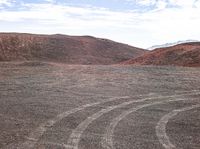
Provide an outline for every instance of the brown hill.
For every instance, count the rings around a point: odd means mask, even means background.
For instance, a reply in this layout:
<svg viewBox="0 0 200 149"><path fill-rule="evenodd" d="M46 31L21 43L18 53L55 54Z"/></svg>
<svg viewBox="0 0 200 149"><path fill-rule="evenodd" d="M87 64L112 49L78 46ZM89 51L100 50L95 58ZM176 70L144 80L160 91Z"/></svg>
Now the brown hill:
<svg viewBox="0 0 200 149"><path fill-rule="evenodd" d="M87 36L70 36L57 34L55 35L39 35L31 34L9 33L0 33L0 61L22 61L26 60L30 61L34 60L38 61L44 61L59 62L71 64L113 64L128 60L128 59L142 55L145 51L145 50L134 47L124 44L115 42L107 39L103 39Z"/></svg>
<svg viewBox="0 0 200 149"><path fill-rule="evenodd" d="M171 47L155 49L155 50L148 52L141 56L137 58L134 58L130 60L121 63L124 64L145 65L166 65L183 66L196 67L200 66L200 42L193 42L191 43L187 43L176 45Z"/></svg>

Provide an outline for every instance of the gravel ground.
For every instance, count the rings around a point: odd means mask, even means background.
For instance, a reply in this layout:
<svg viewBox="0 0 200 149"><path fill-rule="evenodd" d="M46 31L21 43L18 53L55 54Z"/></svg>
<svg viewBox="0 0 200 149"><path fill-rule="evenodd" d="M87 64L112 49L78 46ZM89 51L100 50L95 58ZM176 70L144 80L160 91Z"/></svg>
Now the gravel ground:
<svg viewBox="0 0 200 149"><path fill-rule="evenodd" d="M7 149L108 149L192 149L200 149L200 68L173 67L167 66L160 67L150 66L105 66L97 65L93 66L79 65L69 65L41 62L5 62L0 64L0 148Z"/></svg>

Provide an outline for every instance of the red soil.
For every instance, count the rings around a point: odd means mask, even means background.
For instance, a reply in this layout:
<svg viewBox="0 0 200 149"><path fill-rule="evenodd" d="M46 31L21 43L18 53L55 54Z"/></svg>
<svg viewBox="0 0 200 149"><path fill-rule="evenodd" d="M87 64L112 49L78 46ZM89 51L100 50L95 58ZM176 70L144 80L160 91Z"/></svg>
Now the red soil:
<svg viewBox="0 0 200 149"><path fill-rule="evenodd" d="M22 61L26 60L30 61L34 60L39 61L44 61L57 62L71 64L113 64L128 60L133 57L137 57L145 53L146 50L141 49L124 44L118 43L110 40L91 37L89 36L80 36L54 35L38 35L30 34L8 33L0 33L0 61Z"/></svg>
<svg viewBox="0 0 200 149"><path fill-rule="evenodd" d="M180 44L175 46L164 48L155 49L155 50L148 52L143 55L121 63L121 64L125 64L144 65L167 65L182 66L195 67L199 67L200 65L200 42L196 42L194 43L188 43Z"/></svg>

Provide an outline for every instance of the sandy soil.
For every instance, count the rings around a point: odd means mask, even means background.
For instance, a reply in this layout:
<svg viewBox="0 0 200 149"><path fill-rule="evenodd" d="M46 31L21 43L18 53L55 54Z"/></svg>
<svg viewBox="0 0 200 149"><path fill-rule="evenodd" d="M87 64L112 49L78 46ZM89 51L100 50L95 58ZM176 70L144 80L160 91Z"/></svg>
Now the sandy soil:
<svg viewBox="0 0 200 149"><path fill-rule="evenodd" d="M67 65L37 62L22 62L18 63L0 63L0 148L6 149L76 149L143 149L200 149L200 144L200 68L166 67L140 66L101 66Z"/></svg>

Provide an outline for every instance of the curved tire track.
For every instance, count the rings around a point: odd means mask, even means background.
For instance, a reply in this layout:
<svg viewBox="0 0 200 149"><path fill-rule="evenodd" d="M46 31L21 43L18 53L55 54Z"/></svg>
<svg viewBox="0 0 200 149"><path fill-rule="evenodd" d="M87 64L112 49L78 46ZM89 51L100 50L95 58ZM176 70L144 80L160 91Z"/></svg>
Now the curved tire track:
<svg viewBox="0 0 200 149"><path fill-rule="evenodd" d="M191 110L195 108L199 108L200 106L200 104L196 104L198 105L195 105L188 107L174 110L171 112L162 117L158 123L157 122L156 130L156 134L158 138L159 141L165 149L175 149L176 147L175 145L170 142L169 138L166 133L166 126L169 120L178 114L178 113Z"/></svg>
<svg viewBox="0 0 200 149"><path fill-rule="evenodd" d="M114 97L110 99L105 101L92 103L90 104L86 104L84 105L73 109L62 113L56 116L55 118L51 119L44 123L39 126L36 130L29 134L27 141L26 141L22 144L20 145L19 149L30 149L34 148L35 144L39 141L39 139L44 133L45 132L46 132L48 128L53 126L54 124L70 115L71 114L72 114L85 109L86 108L98 105L105 103L122 99L126 99L131 97L128 96L123 96L125 97ZM138 97L140 96L139 94Z"/></svg>
<svg viewBox="0 0 200 149"><path fill-rule="evenodd" d="M130 114L139 110L143 108L144 108L155 105L168 103L169 102L181 101L188 100L188 99L178 99L176 100L159 101L157 102L141 105L140 105L136 107L130 109L122 113L117 117L113 119L109 126L108 126L106 130L106 135L105 133L102 139L102 146L107 149L114 149L113 143L113 139L112 137L115 129L119 122ZM194 99L190 99L191 100L196 100L195 97Z"/></svg>
<svg viewBox="0 0 200 149"><path fill-rule="evenodd" d="M18 147L18 149L30 149L34 148L35 144L39 141L40 137L46 132L48 128L53 126L54 124L63 119L69 116L69 115L85 109L86 108L98 105L105 103L122 99L126 99L131 97L127 96L123 96L125 97L114 97L110 99L105 101L92 103L90 104L86 104L82 106L78 107L68 111L66 111L58 115L54 118L49 120L44 123L41 124L41 125L28 135L27 140ZM190 95L189 93L193 94L199 90L193 90L191 91L182 91L185 92L183 93L188 92L188 94L185 94L175 95L178 96ZM148 96L148 94L146 95L138 95L135 97L141 97ZM166 96L169 97L174 97L172 96ZM157 98L159 98L158 96Z"/></svg>
<svg viewBox="0 0 200 149"><path fill-rule="evenodd" d="M177 97L185 95L193 95L195 93L191 94L184 94L180 95L164 96L148 98L145 98L140 100L136 100L127 102L113 106L109 106L108 108L100 110L100 111L95 113L91 116L90 116L82 122L73 130L71 135L70 136L66 145L64 145L66 149L78 149L78 145L80 141L81 136L83 133L92 122L100 117L105 114L108 113L113 110L119 108L121 108L130 104L138 102L143 102L148 100L157 99L168 98L173 97ZM139 106L138 106L140 110L141 106L143 109L143 105ZM144 104L147 105L152 105L150 104ZM161 103L163 102L158 102Z"/></svg>
<svg viewBox="0 0 200 149"><path fill-rule="evenodd" d="M103 109L89 117L78 125L72 132L72 133L69 138L68 143L65 145L64 145L66 149L78 149L78 144L80 140L82 134L86 129L92 122L100 117L105 114L108 113L113 110L119 108L126 106L135 102L142 102L148 100L149 100L152 98L145 98L147 99L133 101L125 102L121 104L114 106L109 106L108 108L104 109ZM152 100L153 99L154 99L153 97Z"/></svg>

